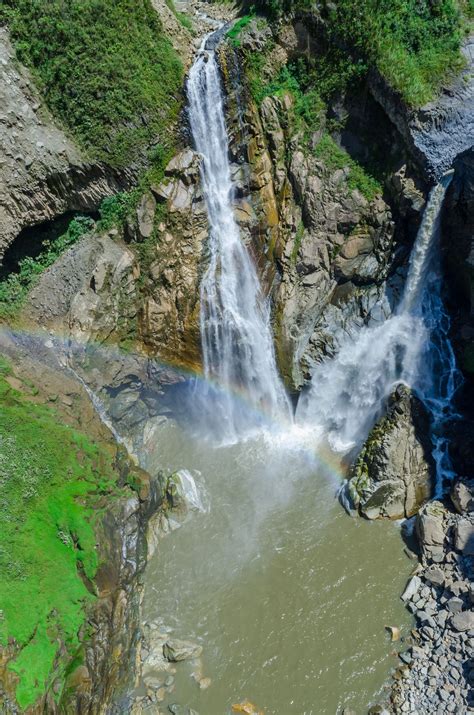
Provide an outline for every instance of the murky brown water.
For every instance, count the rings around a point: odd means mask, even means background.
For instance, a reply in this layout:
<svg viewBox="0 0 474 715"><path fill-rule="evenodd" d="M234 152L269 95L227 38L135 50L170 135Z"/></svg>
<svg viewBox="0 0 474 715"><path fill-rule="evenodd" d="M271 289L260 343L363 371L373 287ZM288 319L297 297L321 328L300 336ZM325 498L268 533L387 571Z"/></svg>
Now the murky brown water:
<svg viewBox="0 0 474 715"><path fill-rule="evenodd" d="M362 714L379 696L396 659L384 627L397 624L407 634L410 620L398 597L410 572L410 562L404 557L398 527L389 523L370 523L346 516L334 496L338 481L335 468L317 460L310 450L289 449L260 440L219 448L191 439L170 421L153 437L155 448L148 461L173 469L191 469L199 488L207 494L210 506L208 513L193 513L184 525L164 538L147 571L144 607L146 619L162 618L175 637L195 640L203 645L203 672L213 680L210 687L202 692L191 676L190 663L177 664L176 690L166 703L174 702L194 708L202 715L225 715L233 703L249 698L268 715L317 715L340 712L345 705Z"/></svg>

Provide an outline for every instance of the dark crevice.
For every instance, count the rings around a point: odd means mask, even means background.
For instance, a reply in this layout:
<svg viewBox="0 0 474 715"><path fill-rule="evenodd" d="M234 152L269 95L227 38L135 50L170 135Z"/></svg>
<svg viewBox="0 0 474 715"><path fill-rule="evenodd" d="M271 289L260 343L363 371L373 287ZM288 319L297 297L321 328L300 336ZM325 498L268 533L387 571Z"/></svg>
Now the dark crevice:
<svg viewBox="0 0 474 715"><path fill-rule="evenodd" d="M45 246L48 241L53 241L66 232L71 220L80 215L86 215L96 220L100 217L97 213L90 212L86 214L77 212L69 211L51 220L38 224L24 228L6 250L0 268L0 279L5 278L8 274L18 272L20 262L27 257L36 258L40 255Z"/></svg>

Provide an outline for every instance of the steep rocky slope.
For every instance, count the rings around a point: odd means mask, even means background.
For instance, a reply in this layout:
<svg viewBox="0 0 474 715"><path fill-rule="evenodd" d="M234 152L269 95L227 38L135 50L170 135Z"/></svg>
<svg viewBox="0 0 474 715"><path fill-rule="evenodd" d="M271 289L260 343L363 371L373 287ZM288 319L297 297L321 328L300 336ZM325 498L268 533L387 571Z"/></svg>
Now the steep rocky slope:
<svg viewBox="0 0 474 715"><path fill-rule="evenodd" d="M7 28L0 26L0 60L4 80L0 89L0 148L2 156L0 171L0 262L5 252L23 228L48 221L62 214L73 211L96 212L102 198L130 186L135 177L135 172L129 168L117 171L105 165L88 161L72 140L58 125L49 113L26 68L17 63Z"/></svg>
<svg viewBox="0 0 474 715"><path fill-rule="evenodd" d="M134 664L139 646L140 623L139 619L140 581L147 557L146 534L150 517L157 511L163 500L163 484L136 467L101 422L87 394L70 373L64 372L54 353L39 341L32 351L31 341L2 333L0 345L2 353L16 369L6 369L3 362L2 386L4 405L21 411L23 403L30 406L31 420L44 420L42 438L47 445L55 437L49 426L55 424L59 439L82 439L79 435L85 431L97 452L99 463L94 467L96 484L90 484L91 495L84 498L91 509L98 567L92 578L80 569L75 574L72 568L70 578L77 581L77 590L82 580L84 593L78 606L68 603L68 583L59 584L54 604L48 604L48 569L64 576L61 549L67 549L67 540L57 549L55 562L44 561L42 595L47 610L54 605L57 611L48 617L48 626L53 632L56 621L60 624L52 653L44 646L35 652L35 641L42 627L41 614L30 640L26 644L12 637L0 645L0 696L3 710L10 713L103 712L123 712L127 707L127 694L134 681ZM77 635L67 631L68 621L63 621L63 610L72 619L72 609L77 609L81 627ZM11 611L8 599L2 603L2 628L10 625ZM80 459L85 473L89 463L85 452ZM47 535L37 526L37 538L47 540ZM16 584L18 598L27 577L23 574L23 583ZM2 432L2 439L13 439L14 432ZM3 468L8 465L8 451L3 451ZM27 648L32 651L24 673ZM28 430L26 411L23 417L23 429ZM42 499L50 499L46 483ZM47 554L45 542L35 546ZM66 524L65 510L59 518ZM36 444L37 453L41 454L43 447ZM86 549L86 544L78 543L78 548ZM23 448L27 451L27 443L23 437ZM34 473L30 466L30 484ZM79 520L75 537L78 541ZM12 420L9 429L15 428Z"/></svg>

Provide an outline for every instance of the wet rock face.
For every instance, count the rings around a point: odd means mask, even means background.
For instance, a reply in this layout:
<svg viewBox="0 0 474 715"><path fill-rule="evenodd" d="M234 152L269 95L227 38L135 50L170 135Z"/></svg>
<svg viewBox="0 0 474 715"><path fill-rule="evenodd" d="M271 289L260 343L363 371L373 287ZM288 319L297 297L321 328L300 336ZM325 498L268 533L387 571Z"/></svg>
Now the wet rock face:
<svg viewBox="0 0 474 715"><path fill-rule="evenodd" d="M133 170L114 171L100 164L91 164L85 160L77 148L56 124L44 106L26 69L18 65L6 28L0 28L0 60L2 64L2 82L0 88L0 143L2 158L0 166L0 262L5 251L24 227L42 223L68 211L95 211L103 197L117 192L129 186L134 178Z"/></svg>
<svg viewBox="0 0 474 715"><path fill-rule="evenodd" d="M150 231L149 224L153 224L156 243L149 271L149 283L148 294L143 303L141 315L141 335L146 346L170 362L196 366L200 363L199 294L200 277L205 265L205 245L208 234L207 214L200 184L200 163L198 155L190 149L185 149L171 160L166 168L164 181L151 187L152 194L145 199L147 206L140 208L143 232L145 208L147 216L146 232ZM158 209L153 210L152 197L156 200Z"/></svg>
<svg viewBox="0 0 474 715"><path fill-rule="evenodd" d="M460 366L470 383L469 388L473 391L474 375L474 149L459 156L454 165L455 173L445 203L443 214L443 230L444 250L447 269L448 286L455 301L457 314L453 326L455 333L454 345L457 352Z"/></svg>
<svg viewBox="0 0 474 715"><path fill-rule="evenodd" d="M223 45L220 60L228 101L227 114L234 179L237 183L235 212L244 238L254 252L264 288L273 297L277 356L280 369L290 387L299 388L308 376L308 367L337 349L338 336L372 319L371 312L383 292L382 287L391 263L394 227L389 207L380 197L369 202L359 191L348 189L347 180L349 169L328 170L322 162L300 147L301 139L292 118L292 99L289 94L265 98L258 109L245 89L245 78L233 49ZM293 27L283 27L277 38L273 60L281 66L299 46L299 34ZM257 27L242 40L253 47L267 39ZM386 300L382 314L376 309L373 320L382 319L391 311Z"/></svg>
<svg viewBox="0 0 474 715"><path fill-rule="evenodd" d="M399 385L389 399L386 415L374 426L362 450L352 468L350 478L343 490L344 497L353 509L357 510L368 519L385 518L395 519L413 516L433 493L433 464L429 436L429 416L421 401L405 386Z"/></svg>

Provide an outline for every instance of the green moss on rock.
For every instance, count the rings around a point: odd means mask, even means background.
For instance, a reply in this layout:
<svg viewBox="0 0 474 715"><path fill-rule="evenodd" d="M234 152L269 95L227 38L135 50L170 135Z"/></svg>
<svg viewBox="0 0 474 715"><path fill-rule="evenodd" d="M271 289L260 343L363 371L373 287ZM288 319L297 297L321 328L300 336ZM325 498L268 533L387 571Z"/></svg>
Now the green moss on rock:
<svg viewBox="0 0 474 715"><path fill-rule="evenodd" d="M96 503L101 494L110 493L116 487L112 456L105 448L92 443L83 435L65 424L53 410L32 402L24 395L11 387L8 381L9 364L3 358L0 364L0 592L1 615L0 624L0 644L14 654L6 667L18 676L16 699L22 709L29 707L45 692L54 678L64 673L71 659L80 647L80 631L84 623L86 605L95 598L88 588L98 566L94 525L100 513Z"/></svg>

